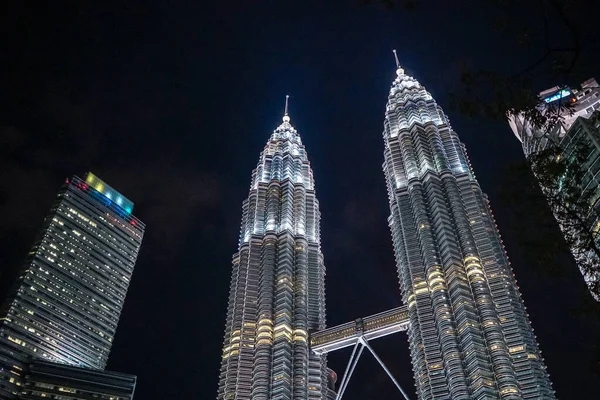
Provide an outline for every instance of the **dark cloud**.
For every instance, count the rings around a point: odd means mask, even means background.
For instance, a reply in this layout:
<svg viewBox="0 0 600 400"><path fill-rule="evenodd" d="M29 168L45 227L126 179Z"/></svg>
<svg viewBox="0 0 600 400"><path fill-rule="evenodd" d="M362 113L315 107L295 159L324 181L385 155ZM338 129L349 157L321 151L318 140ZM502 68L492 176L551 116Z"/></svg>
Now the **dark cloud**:
<svg viewBox="0 0 600 400"><path fill-rule="evenodd" d="M148 227L147 240L151 240L165 250L172 251L189 231L190 225L195 224L198 213L205 217L220 213L221 185L224 180L214 172L195 171L173 165L166 161L155 161L148 160L149 164L126 165L117 169L107 167L105 173L107 177L114 176L113 182L127 188L127 194L136 204L135 213L141 217ZM114 186L118 191L120 186Z"/></svg>

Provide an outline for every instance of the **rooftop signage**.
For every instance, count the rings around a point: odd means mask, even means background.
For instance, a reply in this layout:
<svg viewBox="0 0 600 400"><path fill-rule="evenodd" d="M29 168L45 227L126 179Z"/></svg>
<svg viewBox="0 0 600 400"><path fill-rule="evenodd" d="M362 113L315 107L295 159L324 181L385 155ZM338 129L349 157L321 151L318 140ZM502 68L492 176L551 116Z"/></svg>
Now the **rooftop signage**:
<svg viewBox="0 0 600 400"><path fill-rule="evenodd" d="M127 214L131 214L133 209L134 203L122 195L117 191L103 181L92 173L88 171L85 181L89 186L93 188L97 191L101 193L104 197L124 210Z"/></svg>
<svg viewBox="0 0 600 400"><path fill-rule="evenodd" d="M571 92L569 90L563 89L551 96L544 98L544 102L549 103L561 99L570 95L571 95Z"/></svg>

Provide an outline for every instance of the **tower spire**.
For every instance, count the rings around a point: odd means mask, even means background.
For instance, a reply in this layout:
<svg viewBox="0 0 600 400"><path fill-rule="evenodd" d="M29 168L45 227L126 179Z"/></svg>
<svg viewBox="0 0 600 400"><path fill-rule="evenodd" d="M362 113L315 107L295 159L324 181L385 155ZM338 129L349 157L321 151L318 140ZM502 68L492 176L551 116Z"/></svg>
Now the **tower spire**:
<svg viewBox="0 0 600 400"><path fill-rule="evenodd" d="M397 68L400 68L400 65L399 60L397 54L397 52L394 48L393 51L396 63Z"/></svg>
<svg viewBox="0 0 600 400"><path fill-rule="evenodd" d="M397 68L396 73L397 71L397 75L400 75L404 73L404 70L401 68L397 54L397 52L394 48L393 50L394 56Z"/></svg>
<svg viewBox="0 0 600 400"><path fill-rule="evenodd" d="M283 120L283 122L289 122L290 120L290 118L288 114L288 107L289 95L286 95L285 106Z"/></svg>

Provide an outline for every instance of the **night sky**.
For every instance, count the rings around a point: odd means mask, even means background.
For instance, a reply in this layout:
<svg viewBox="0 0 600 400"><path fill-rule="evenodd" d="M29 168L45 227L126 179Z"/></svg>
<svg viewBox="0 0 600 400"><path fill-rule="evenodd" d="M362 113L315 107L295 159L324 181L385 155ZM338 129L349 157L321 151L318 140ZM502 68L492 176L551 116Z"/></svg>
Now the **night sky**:
<svg viewBox="0 0 600 400"><path fill-rule="evenodd" d="M539 55L539 1L506 2L499 8L490 1L417 1L416 11L390 10L377 4L362 6L359 1L219 1L130 1L8 2L2 6L0 21L0 286L5 294L65 177L92 171L136 203L134 214L148 225L107 369L138 375L136 400L209 399L216 395L232 254L236 251L243 198L247 197L251 173L268 138L281 121L285 95L290 94L290 115L305 144L313 167L322 215L322 243L327 271L327 307L330 326L401 305L387 216L389 211L383 173L382 123L388 90L396 72L391 49L396 48L404 69L427 87L448 114L466 147L481 186L488 194L559 399L595 398L599 376L592 373L593 345L600 342L600 321L575 313L585 294L583 280L573 264L566 278L541 277L525 264L510 224L511 210L501 205L500 194L508 166L523 159L522 151L506 122L467 118L449 108L449 94L458 87L462 66L519 71ZM363 356L344 399L400 399L399 393L369 354ZM581 53L572 85L599 74L597 11L580 5ZM372 343L411 397L415 398L406 334L401 333ZM532 48L519 47L515 39L492 23L502 13L512 22L532 25ZM349 353L330 355L330 366L342 376ZM540 90L557 84L540 78ZM563 34L558 22L554 34Z"/></svg>

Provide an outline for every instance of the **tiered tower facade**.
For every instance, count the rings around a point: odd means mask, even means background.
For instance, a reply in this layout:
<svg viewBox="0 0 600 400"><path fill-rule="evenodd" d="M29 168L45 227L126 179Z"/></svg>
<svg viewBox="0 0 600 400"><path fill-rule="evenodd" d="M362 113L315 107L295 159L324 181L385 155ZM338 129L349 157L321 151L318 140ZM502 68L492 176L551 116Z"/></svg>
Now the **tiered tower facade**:
<svg viewBox="0 0 600 400"><path fill-rule="evenodd" d="M386 109L383 135L385 146L383 167L388 189L391 214L389 220L392 233L403 300L408 306L410 322L408 332L417 396L419 400L440 399L555 399L554 394L520 294L485 194L481 190L472 170L463 145L451 127L445 114L425 88L398 65L397 76L391 87Z"/></svg>
<svg viewBox="0 0 600 400"><path fill-rule="evenodd" d="M289 400L326 399L328 391L328 374L325 357L309 352L308 337L310 331L323 329L325 325L325 269L320 246L320 219L319 204L315 196L314 179L305 149L297 132L290 123L286 103L286 110L283 122L272 134L252 175L250 193L244 203L238 252L233 255L233 267L222 357L218 399L253 400L285 399Z"/></svg>

